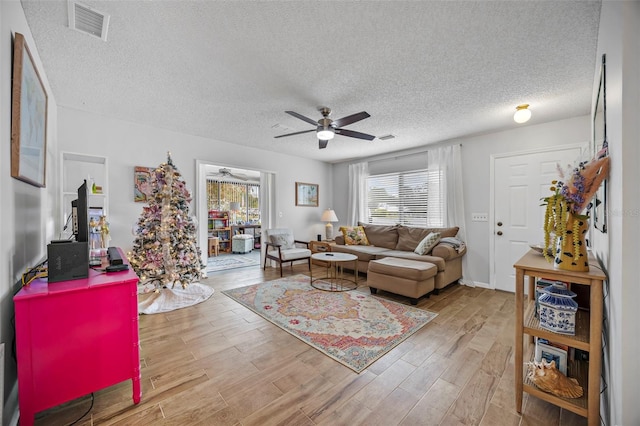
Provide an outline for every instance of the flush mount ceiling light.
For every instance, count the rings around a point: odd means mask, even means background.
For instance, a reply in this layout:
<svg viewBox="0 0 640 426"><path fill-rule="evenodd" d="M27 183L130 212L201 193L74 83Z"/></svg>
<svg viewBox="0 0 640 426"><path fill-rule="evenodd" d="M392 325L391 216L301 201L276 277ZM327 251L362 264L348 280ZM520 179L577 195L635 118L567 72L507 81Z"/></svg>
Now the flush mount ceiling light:
<svg viewBox="0 0 640 426"><path fill-rule="evenodd" d="M526 122L530 119L531 115L531 111L528 109L529 105L530 104L523 104L516 107L516 111L513 118L515 122L521 124Z"/></svg>

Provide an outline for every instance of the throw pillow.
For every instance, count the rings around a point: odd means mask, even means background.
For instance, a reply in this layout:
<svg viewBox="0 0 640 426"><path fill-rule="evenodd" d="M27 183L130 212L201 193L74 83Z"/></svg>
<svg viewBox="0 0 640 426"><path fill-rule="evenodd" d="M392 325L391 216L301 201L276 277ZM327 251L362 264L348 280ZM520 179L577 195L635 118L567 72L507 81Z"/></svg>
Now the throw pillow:
<svg viewBox="0 0 640 426"><path fill-rule="evenodd" d="M344 226L339 228L344 237L345 245L369 245L367 237L362 226L356 226L346 227Z"/></svg>
<svg viewBox="0 0 640 426"><path fill-rule="evenodd" d="M417 255L423 255L428 253L437 245L441 238L441 234L432 232L425 237L418 245L414 251Z"/></svg>
<svg viewBox="0 0 640 426"><path fill-rule="evenodd" d="M276 234L271 236L271 241L273 244L280 245L282 250L294 248L295 246L293 235L289 234Z"/></svg>

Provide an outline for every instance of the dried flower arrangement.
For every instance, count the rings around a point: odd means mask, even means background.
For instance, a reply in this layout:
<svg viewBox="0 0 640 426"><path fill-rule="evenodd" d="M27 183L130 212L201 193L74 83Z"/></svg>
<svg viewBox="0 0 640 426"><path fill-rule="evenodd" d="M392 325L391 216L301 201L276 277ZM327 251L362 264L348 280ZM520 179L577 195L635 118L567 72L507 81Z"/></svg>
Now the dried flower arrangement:
<svg viewBox="0 0 640 426"><path fill-rule="evenodd" d="M578 231L580 221L588 219L591 206L591 201L603 180L607 177L609 170L609 157L605 156L594 160L580 162L578 166L569 168L568 173L558 167L559 175L561 180L553 180L550 189L553 194L547 197L542 198L542 205L546 205L543 227L544 231L544 247L543 254L548 261L552 261L552 257L549 255L550 249L554 251L560 238L565 239L568 234L567 223L571 214L579 220L572 221L573 227L571 234L573 239L574 257L578 257L580 251L579 242L581 235Z"/></svg>

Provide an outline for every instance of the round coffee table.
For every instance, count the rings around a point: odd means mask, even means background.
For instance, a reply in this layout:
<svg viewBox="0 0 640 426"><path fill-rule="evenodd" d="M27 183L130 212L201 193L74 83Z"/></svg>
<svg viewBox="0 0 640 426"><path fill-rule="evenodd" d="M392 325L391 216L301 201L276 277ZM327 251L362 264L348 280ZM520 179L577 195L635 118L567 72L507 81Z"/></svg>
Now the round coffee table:
<svg viewBox="0 0 640 426"><path fill-rule="evenodd" d="M356 289L358 285L358 259L356 255L346 253L332 252L325 252L321 253L316 253L311 256L312 260L317 260L327 262L327 273L325 277L321 277L313 278L312 273L313 268L311 268L310 277L310 282L313 287L320 290L338 292ZM348 262L355 262L354 271L354 279L344 277L344 265Z"/></svg>

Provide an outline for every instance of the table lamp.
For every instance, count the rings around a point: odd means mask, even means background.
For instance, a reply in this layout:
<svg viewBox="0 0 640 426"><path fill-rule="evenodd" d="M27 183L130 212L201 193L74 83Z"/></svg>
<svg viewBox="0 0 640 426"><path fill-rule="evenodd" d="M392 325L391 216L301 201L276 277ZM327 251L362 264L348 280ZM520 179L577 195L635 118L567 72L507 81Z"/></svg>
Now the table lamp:
<svg viewBox="0 0 640 426"><path fill-rule="evenodd" d="M234 224L237 223L237 213L240 209L240 203L238 202L230 202L230 209L233 213L233 216L232 220Z"/></svg>
<svg viewBox="0 0 640 426"><path fill-rule="evenodd" d="M330 222L337 222L339 221L335 213L332 209L328 209L323 212L321 217L321 221L327 222L326 227L326 240L333 240L333 226Z"/></svg>

